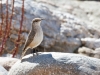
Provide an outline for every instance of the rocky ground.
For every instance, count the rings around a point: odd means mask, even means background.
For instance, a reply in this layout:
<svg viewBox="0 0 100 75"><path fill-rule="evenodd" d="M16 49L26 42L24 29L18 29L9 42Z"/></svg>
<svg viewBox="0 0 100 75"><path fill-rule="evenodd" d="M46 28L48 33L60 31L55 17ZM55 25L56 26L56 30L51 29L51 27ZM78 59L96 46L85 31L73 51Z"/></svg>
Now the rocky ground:
<svg viewBox="0 0 100 75"><path fill-rule="evenodd" d="M96 1L87 1L67 0L60 0L62 1L54 0L29 0L25 0L25 18L22 33L22 42L23 42L19 49L19 56L20 58L21 51L31 26L31 22L33 18L38 17L44 18L45 19L41 24L42 27L44 32L44 39L40 46L38 48L39 51L52 52L64 52L66 56L62 57L63 53L48 53L47 57L48 57L45 61L55 60L54 61L53 63L44 63L48 65L50 65L50 68L53 68L53 70L57 70L60 69L59 74L56 73L59 71L56 71L55 75L67 75L65 74L72 75L100 75L100 71L99 73L100 68L99 65L100 59L95 59L98 58L100 58L100 34L100 11L99 6L100 8L100 2ZM9 75L32 75L33 70L36 74L33 75L39 75L37 69L40 69L39 72L43 73L40 75L46 75L42 72L48 73L48 72L48 66L45 66L42 71L41 67L33 67L40 63L36 61L41 61L41 64L40 66L44 64L42 61L41 60L45 58L41 58L38 56L35 58L34 56L33 59L34 61L31 62L27 61L31 59L30 55L25 62L22 63L18 62L17 66L16 65L16 63L14 66L10 71ZM21 14L21 1L16 0L15 4L15 8L13 20L13 26L11 29L11 33L12 33L10 37L7 41L6 49L8 50L12 50L14 47L14 42L13 42L17 37L17 35L20 25L19 23ZM9 58L10 62L12 62L12 64L7 64L7 68L5 68L5 64L1 65L0 75L7 75L8 72L5 70L4 74L3 72L2 74L2 70L6 69L8 70L18 59L13 60ZM28 64L30 65L31 63L34 64L32 68L26 68L26 70L31 71L30 73L26 71L24 71L24 74L20 72L19 73L20 68L18 66L22 66ZM57 59L54 58L58 56L56 56L51 59L49 57L53 56L53 54L60 54L60 57ZM5 7L5 0L3 0L3 7ZM53 67L52 66L54 63L57 68L57 69ZM65 68L63 68L64 64L65 65L69 67ZM7 8L3 8L3 12L7 12L4 10ZM11 4L11 3L9 0L9 8ZM41 55L44 56L46 59L46 55L45 54ZM15 72L16 67L18 70L18 71ZM4 60L2 61L6 61L6 62L3 63L9 62L8 61ZM47 70L46 72L44 68L47 68ZM56 64L55 63L55 62L60 62ZM50 70L50 72L51 72L53 73L54 72ZM76 53L75 55L71 53ZM90 58L90 57L96 57L94 58ZM71 66L68 66L70 63ZM59 64L61 67L58 67ZM11 11L10 7L9 10L10 11ZM80 58L79 60L76 58ZM0 58L1 60L3 59L1 58ZM4 68L2 68L3 65ZM83 55L78 55L81 54ZM89 57L86 56L91 56ZM67 58L69 59L64 59ZM89 61L86 60L88 59ZM81 61L83 62L78 62ZM83 66L81 65L84 64ZM72 73L74 72L75 74Z"/></svg>
<svg viewBox="0 0 100 75"><path fill-rule="evenodd" d="M75 54L66 53L52 52L48 53L50 52L46 53L48 52L44 53L46 52L42 53L38 56L33 57L33 55L31 54L27 56L24 57L22 61L23 62L19 61L15 64L12 67L9 72L8 75L100 75L100 63L99 65L100 60L95 58L92 58L81 55Z"/></svg>

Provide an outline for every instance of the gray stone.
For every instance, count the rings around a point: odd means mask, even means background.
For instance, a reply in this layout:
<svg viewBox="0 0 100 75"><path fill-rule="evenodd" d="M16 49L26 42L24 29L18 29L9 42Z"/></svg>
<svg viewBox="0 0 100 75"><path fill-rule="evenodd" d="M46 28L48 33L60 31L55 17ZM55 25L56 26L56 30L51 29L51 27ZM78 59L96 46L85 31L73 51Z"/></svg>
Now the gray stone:
<svg viewBox="0 0 100 75"><path fill-rule="evenodd" d="M37 56L32 57L34 56L32 55L31 54L24 57L22 61L23 62L19 61L15 64L12 67L9 72L8 75L100 75L100 62L99 64L100 60L98 59L89 57L81 55L68 53L62 53L54 52L51 52L47 53L42 53Z"/></svg>

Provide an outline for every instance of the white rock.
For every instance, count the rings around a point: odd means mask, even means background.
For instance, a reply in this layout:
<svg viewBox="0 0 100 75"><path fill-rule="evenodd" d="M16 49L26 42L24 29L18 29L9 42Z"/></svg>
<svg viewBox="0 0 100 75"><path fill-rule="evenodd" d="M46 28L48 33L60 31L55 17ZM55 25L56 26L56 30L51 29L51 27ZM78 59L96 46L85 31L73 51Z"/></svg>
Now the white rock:
<svg viewBox="0 0 100 75"><path fill-rule="evenodd" d="M86 47L81 47L78 49L78 53L81 54L93 57L94 55L94 50L91 49Z"/></svg>
<svg viewBox="0 0 100 75"><path fill-rule="evenodd" d="M66 74L71 75L100 75L100 60L98 59L85 56L76 54L64 53L53 52L49 52L47 53L43 53L37 56L32 57L34 56L32 55L31 54L24 57L22 61L23 62L19 61L15 64L14 65L10 70L8 74L9 75L68 75Z"/></svg>
<svg viewBox="0 0 100 75"><path fill-rule="evenodd" d="M81 40L83 45L86 47L93 49L99 48L100 46L100 39L92 38L82 38Z"/></svg>

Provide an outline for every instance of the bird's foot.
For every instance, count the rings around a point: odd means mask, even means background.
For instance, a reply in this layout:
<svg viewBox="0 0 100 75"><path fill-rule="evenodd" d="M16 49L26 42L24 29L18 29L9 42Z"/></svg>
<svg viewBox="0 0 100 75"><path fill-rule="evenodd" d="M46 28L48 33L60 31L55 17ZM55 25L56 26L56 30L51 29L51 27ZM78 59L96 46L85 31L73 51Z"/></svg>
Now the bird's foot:
<svg viewBox="0 0 100 75"><path fill-rule="evenodd" d="M39 53L38 55L38 50L37 49L33 49L32 52L33 56L37 55L38 57ZM35 55L35 53L36 53L36 54Z"/></svg>

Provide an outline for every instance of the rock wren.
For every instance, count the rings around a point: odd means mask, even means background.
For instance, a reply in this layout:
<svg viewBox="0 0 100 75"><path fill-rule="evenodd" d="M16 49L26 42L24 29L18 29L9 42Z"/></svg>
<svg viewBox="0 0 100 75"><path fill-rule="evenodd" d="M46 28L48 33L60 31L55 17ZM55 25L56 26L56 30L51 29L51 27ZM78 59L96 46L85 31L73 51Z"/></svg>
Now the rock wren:
<svg viewBox="0 0 100 75"><path fill-rule="evenodd" d="M25 55L26 51L30 48L32 49L36 47L42 42L43 38L43 32L41 26L40 27L41 20L44 20L40 18L36 18L32 20L32 25L30 26L32 26L28 36L25 43L22 54L22 57ZM21 58L21 59L22 59L23 58Z"/></svg>

